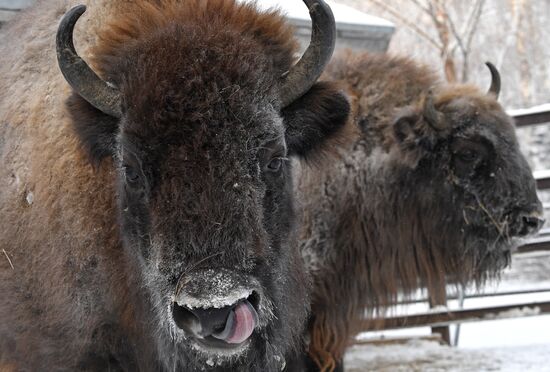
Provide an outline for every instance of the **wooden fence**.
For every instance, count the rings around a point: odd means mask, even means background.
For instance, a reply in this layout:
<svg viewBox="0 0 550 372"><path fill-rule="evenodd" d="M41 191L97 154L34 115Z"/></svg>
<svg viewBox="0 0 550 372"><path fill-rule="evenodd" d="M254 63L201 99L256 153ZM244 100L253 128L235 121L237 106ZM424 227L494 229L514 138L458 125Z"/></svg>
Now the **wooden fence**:
<svg viewBox="0 0 550 372"><path fill-rule="evenodd" d="M450 344L450 336L449 325L462 323L542 315L550 313L550 301L516 303L509 305L450 310L446 308L447 300L457 299L457 295L451 296L444 295L434 296L429 293L427 298L401 302L396 305L405 305L413 303L430 303L432 310L412 315L386 317L382 319L365 320L362 331L384 330L430 326L433 334L439 334L445 343ZM550 251L550 228L546 228L516 251L513 255L518 255L531 252ZM550 125L550 110L539 110L514 116L517 128L537 125ZM465 295L465 299L540 293L550 293L550 288L539 288L511 291L502 291L495 293ZM537 184L539 190L550 190L550 169L534 173ZM430 300L437 297L444 300L438 301ZM550 209L550 205L545 205L546 209Z"/></svg>

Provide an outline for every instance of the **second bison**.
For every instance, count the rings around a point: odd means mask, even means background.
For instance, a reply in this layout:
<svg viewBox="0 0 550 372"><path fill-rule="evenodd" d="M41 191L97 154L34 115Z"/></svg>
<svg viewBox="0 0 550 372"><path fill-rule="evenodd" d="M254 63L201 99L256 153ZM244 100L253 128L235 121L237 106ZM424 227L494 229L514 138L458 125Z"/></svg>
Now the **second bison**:
<svg viewBox="0 0 550 372"><path fill-rule="evenodd" d="M341 359L348 342L359 330L365 312L383 311L400 293L407 294L424 287L430 288L432 293L442 293L445 281L464 284L479 283L497 274L508 264L511 252L521 238L538 231L542 224L542 210L531 171L518 146L513 121L497 102L500 86L498 70L488 63L493 81L488 93L470 85L447 85L440 82L431 70L408 59L366 54L344 54L330 64L325 78L342 82L350 95L354 112L347 126L347 133L318 167L301 169L297 189L302 195L304 226L302 233L302 251L313 277L312 319L310 329L310 355L322 370L332 370Z"/></svg>

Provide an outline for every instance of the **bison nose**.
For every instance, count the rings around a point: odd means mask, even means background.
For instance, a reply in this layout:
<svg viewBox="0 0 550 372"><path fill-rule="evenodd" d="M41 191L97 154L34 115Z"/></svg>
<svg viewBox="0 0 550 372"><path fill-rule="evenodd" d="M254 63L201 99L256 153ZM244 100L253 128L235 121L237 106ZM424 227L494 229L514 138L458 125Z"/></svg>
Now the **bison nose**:
<svg viewBox="0 0 550 372"><path fill-rule="evenodd" d="M184 331L188 336L192 336L199 345L211 349L237 349L239 345L251 337L253 332L260 324L262 314L270 310L263 298L262 288L257 279L245 273L223 268L207 269L190 271L181 276L176 287L172 306L172 314L175 325Z"/></svg>
<svg viewBox="0 0 550 372"><path fill-rule="evenodd" d="M239 344L247 340L252 334L258 322L258 316L256 310L249 299L244 299L233 305L220 308L190 308L174 303L173 314L174 320L177 326L185 331L189 332L196 337L207 340L217 339L229 344Z"/></svg>
<svg viewBox="0 0 550 372"><path fill-rule="evenodd" d="M521 225L518 235L524 237L522 236L527 236L535 234L542 228L546 220L542 218L542 214L538 212L527 213L523 213L519 215L519 221Z"/></svg>
<svg viewBox="0 0 550 372"><path fill-rule="evenodd" d="M523 216L523 223L526 228L529 232L529 234L533 234L538 232L541 229L545 222L545 219L541 218L537 216L527 215L529 216Z"/></svg>

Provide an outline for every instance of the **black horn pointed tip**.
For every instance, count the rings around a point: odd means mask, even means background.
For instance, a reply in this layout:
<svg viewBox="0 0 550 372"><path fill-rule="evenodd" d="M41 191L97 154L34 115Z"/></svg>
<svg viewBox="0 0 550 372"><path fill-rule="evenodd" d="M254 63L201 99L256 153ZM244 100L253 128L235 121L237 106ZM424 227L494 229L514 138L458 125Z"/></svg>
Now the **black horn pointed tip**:
<svg viewBox="0 0 550 372"><path fill-rule="evenodd" d="M72 8L68 11L65 14L62 19L61 23L72 24L74 25L76 22L82 15L86 10L88 6L80 4L82 5L77 5Z"/></svg>
<svg viewBox="0 0 550 372"><path fill-rule="evenodd" d="M490 70L493 70L498 71L495 65L490 61L486 61L485 64Z"/></svg>
<svg viewBox="0 0 550 372"><path fill-rule="evenodd" d="M489 61L484 62L490 71L491 75L491 85L487 94L493 95L497 100L498 98L501 87L501 81L500 74L497 68Z"/></svg>
<svg viewBox="0 0 550 372"><path fill-rule="evenodd" d="M71 8L69 12L72 13L72 12L79 13L80 15L84 13L86 11L87 7L86 5L82 4L78 5L77 5L72 8Z"/></svg>
<svg viewBox="0 0 550 372"><path fill-rule="evenodd" d="M312 23L312 37L309 45L299 61L291 68L286 76L282 77L282 84L280 88L281 108L286 107L306 93L313 85L321 75L329 61L334 51L336 39L336 29L334 16L330 6L321 0L303 0L304 4L308 7Z"/></svg>
<svg viewBox="0 0 550 372"><path fill-rule="evenodd" d="M86 5L77 5L72 8L64 14L59 25L56 37L57 41L58 53L61 51L60 48L67 47L71 48L71 50L74 50L74 47L72 39L72 31L73 31L77 21L86 10L87 9Z"/></svg>
<svg viewBox="0 0 550 372"><path fill-rule="evenodd" d="M56 37L56 50L58 65L64 78L74 91L94 107L106 114L117 118L121 118L120 107L120 94L117 89L102 80L87 64L78 54L75 49L73 39L73 34L76 23L86 9L86 5L77 5L69 10L63 17L59 25Z"/></svg>

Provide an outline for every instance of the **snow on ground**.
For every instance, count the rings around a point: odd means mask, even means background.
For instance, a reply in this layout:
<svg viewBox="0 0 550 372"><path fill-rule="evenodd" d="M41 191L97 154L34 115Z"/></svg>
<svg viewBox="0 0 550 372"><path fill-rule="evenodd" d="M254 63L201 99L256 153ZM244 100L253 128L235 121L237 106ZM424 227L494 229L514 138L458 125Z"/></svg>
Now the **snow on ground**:
<svg viewBox="0 0 550 372"><path fill-rule="evenodd" d="M497 371L502 372L550 372L550 315L537 316L479 322L465 323L461 325L458 347L452 347L441 345L435 341L416 339L400 344L376 345L372 344L353 346L347 354L345 364L347 372L374 371L411 371L434 372L444 371L459 372ZM514 256L511 268L506 270L499 284L494 283L483 289L487 293L509 291L523 289L544 289L549 291L541 293L465 299L464 308L481 307L533 302L550 301L550 252L537 252ZM429 335L431 330L427 327L391 331L363 333L358 338L362 340L386 338L406 338ZM428 310L427 304L414 304L396 309L391 313L396 314L424 312ZM448 302L448 307L452 309L458 308L457 300ZM451 330L451 340L454 340L455 326Z"/></svg>
<svg viewBox="0 0 550 372"><path fill-rule="evenodd" d="M550 345L511 346L507 347L466 349L444 346L435 341L419 340L412 340L402 345L386 345L382 346L362 345L352 347L346 356L345 365L347 372L365 372L369 371L386 372L403 372L407 371L438 372L442 371L457 372L479 372L488 371L511 372L550 372Z"/></svg>

